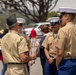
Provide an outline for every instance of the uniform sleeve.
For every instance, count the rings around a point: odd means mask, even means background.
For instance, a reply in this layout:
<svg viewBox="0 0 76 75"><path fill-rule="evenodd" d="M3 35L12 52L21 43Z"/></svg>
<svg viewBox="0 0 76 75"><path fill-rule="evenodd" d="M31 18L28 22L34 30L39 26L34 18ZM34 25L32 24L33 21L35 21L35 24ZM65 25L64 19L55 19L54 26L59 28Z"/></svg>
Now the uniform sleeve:
<svg viewBox="0 0 76 75"><path fill-rule="evenodd" d="M48 37L46 36L42 44L43 47L48 48L48 43L47 40L48 42Z"/></svg>
<svg viewBox="0 0 76 75"><path fill-rule="evenodd" d="M56 47L62 50L64 50L66 43L66 33L62 30L60 29L58 33L56 45Z"/></svg>
<svg viewBox="0 0 76 75"><path fill-rule="evenodd" d="M31 41L29 37L27 37L27 40L26 40L28 48L31 49Z"/></svg>
<svg viewBox="0 0 76 75"><path fill-rule="evenodd" d="M21 38L19 42L18 43L18 48L19 54L24 53L22 52L27 52L28 50L27 44L25 38Z"/></svg>

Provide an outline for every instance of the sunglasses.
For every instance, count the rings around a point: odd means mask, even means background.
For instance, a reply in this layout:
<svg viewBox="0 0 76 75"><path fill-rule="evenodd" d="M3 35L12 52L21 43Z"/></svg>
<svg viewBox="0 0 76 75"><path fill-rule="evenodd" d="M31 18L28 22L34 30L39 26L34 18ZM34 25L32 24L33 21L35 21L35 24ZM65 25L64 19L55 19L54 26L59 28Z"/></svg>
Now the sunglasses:
<svg viewBox="0 0 76 75"><path fill-rule="evenodd" d="M18 26L23 26L23 23L19 23Z"/></svg>
<svg viewBox="0 0 76 75"><path fill-rule="evenodd" d="M54 25L59 24L59 20L58 22L53 22L52 21L51 26L56 26Z"/></svg>

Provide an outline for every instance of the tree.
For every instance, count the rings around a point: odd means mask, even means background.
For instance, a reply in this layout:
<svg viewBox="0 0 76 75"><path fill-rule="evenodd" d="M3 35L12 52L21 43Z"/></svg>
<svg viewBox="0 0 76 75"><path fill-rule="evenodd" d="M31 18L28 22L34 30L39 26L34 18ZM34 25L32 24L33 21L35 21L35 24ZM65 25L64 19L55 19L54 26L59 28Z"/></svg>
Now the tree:
<svg viewBox="0 0 76 75"><path fill-rule="evenodd" d="M58 1L59 0L1 0L1 3L0 1L2 9L5 11L7 10L12 11L17 11L28 18L35 22L39 22L46 21L48 14L56 5Z"/></svg>
<svg viewBox="0 0 76 75"><path fill-rule="evenodd" d="M59 16L59 11L53 11L48 14L48 18L55 16Z"/></svg>

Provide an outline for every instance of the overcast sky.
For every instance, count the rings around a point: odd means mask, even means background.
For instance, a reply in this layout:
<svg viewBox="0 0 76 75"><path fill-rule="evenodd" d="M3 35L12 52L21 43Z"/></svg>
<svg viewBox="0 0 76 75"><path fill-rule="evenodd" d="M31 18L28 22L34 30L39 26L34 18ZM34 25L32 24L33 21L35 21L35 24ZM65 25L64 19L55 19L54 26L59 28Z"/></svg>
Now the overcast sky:
<svg viewBox="0 0 76 75"><path fill-rule="evenodd" d="M53 10L56 10L57 11L59 7L71 7L76 8L76 0L58 0L58 3L57 4Z"/></svg>

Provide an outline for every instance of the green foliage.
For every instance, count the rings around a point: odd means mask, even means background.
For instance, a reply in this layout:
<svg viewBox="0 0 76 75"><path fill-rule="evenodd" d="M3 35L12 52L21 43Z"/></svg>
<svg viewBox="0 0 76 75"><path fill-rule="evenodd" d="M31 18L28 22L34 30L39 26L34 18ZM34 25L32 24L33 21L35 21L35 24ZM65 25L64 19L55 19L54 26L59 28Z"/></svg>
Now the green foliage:
<svg viewBox="0 0 76 75"><path fill-rule="evenodd" d="M4 13L0 13L0 30L6 28L6 18L13 14L14 13L6 12Z"/></svg>
<svg viewBox="0 0 76 75"><path fill-rule="evenodd" d="M41 22L46 21L48 13L55 7L58 1L59 0L1 0L0 4L4 5L0 7L2 8L6 11L9 10L7 11L13 12L17 11L24 15L26 15L27 18L35 22Z"/></svg>
<svg viewBox="0 0 76 75"><path fill-rule="evenodd" d="M48 14L48 18L55 16L59 16L59 12L58 11L56 12L57 11L53 11Z"/></svg>
<svg viewBox="0 0 76 75"><path fill-rule="evenodd" d="M5 20L3 20L7 17L3 14L0 14L0 30L5 28Z"/></svg>

